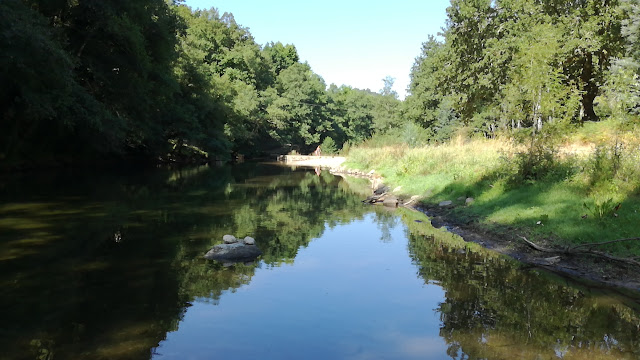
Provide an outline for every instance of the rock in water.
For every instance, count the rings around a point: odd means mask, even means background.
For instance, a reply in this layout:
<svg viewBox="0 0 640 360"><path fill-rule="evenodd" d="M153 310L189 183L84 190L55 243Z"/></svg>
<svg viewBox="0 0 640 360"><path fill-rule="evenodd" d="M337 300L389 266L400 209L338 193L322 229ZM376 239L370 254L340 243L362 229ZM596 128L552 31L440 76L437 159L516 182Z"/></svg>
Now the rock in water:
<svg viewBox="0 0 640 360"><path fill-rule="evenodd" d="M204 255L205 259L229 262L239 262L250 261L255 259L262 254L262 253L258 247L254 245L246 245L243 243L234 243L232 244L221 244L215 246Z"/></svg>
<svg viewBox="0 0 640 360"><path fill-rule="evenodd" d="M245 245L255 245L255 239L251 237L247 236L248 237L245 237L243 241Z"/></svg>
<svg viewBox="0 0 640 360"><path fill-rule="evenodd" d="M223 238L224 243L229 244L236 243L238 240L234 237L236 236L230 235L224 235Z"/></svg>
<svg viewBox="0 0 640 360"><path fill-rule="evenodd" d="M386 198L385 198L383 202L383 205L387 207L398 207L399 200L394 196L390 196Z"/></svg>
<svg viewBox="0 0 640 360"><path fill-rule="evenodd" d="M389 191L390 189L389 187L384 185L379 185L374 192L375 195L381 195Z"/></svg>

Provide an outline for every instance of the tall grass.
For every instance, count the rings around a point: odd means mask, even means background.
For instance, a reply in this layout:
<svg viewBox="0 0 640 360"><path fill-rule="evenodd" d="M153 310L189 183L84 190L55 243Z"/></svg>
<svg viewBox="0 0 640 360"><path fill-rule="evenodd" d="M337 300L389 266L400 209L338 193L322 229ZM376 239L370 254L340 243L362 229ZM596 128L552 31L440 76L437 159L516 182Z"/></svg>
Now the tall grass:
<svg viewBox="0 0 640 360"><path fill-rule="evenodd" d="M526 162L538 160L526 157L528 150L506 139L469 139L459 136L446 144L411 147L402 143L380 145L370 142L350 148L347 166L368 171L374 168L392 187L401 186L401 192L407 195L423 195L426 203L436 203L443 200L452 200L457 205L452 214L513 235L517 233L559 244L574 244L640 236L640 142L636 133L628 133L614 138L598 139L597 144L586 141L593 130L590 126L586 134L575 133L553 152L544 169L536 175L520 176L524 167L533 165ZM616 243L604 249L615 253L640 255L640 242ZM469 197L475 198L473 205L467 207L462 199Z"/></svg>
<svg viewBox="0 0 640 360"><path fill-rule="evenodd" d="M450 185L457 184L467 187L479 182L488 174L496 171L502 166L501 157L508 156L513 153L514 147L509 142L492 140L472 140L466 141L459 138L449 144L435 145L430 145L417 148L413 148L400 144L393 146L373 147L365 145L351 148L349 155L347 166L363 169L374 169L391 183L402 185L404 192L423 195L439 193L445 196L442 192ZM460 192L459 196L465 195Z"/></svg>

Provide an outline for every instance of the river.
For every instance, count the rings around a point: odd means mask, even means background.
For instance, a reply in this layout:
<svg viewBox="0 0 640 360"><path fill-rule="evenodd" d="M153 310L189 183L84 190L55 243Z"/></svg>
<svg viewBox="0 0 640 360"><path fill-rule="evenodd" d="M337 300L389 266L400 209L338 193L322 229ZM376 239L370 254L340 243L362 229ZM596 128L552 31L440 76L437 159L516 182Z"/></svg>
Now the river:
<svg viewBox="0 0 640 360"><path fill-rule="evenodd" d="M431 226L425 215L404 209L393 210L361 204L367 185L364 180L339 178L324 172L266 164L243 164L231 167L202 167L183 170L157 169L124 169L108 171L62 171L55 173L25 175L0 179L0 359L410 359L640 359L640 294L618 292L577 283L519 263ZM226 266L201 257L226 234L254 237L264 254L258 262Z"/></svg>

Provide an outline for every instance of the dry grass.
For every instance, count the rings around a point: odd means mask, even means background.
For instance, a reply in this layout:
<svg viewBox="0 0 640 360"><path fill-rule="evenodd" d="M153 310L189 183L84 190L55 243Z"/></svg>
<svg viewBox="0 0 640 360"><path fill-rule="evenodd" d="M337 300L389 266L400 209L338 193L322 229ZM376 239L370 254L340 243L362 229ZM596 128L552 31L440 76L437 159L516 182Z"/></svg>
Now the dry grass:
<svg viewBox="0 0 640 360"><path fill-rule="evenodd" d="M423 195L428 203L451 200L460 205L455 210L459 216L472 218L489 226L520 228L532 235L569 243L593 242L640 235L640 149L638 132L622 134L614 138L596 138L597 142L587 142L588 134L598 133L604 125L598 124L587 129L587 135L580 133L573 134L558 148L552 170L536 180L519 179L515 184L513 176L519 165L517 153L526 150L525 146L517 145L507 139L467 139L460 136L445 144L411 148L402 144L377 147L364 145L350 149L346 166L367 171L374 169L393 187L400 186L406 195ZM640 254L640 244L628 244L608 248L611 252ZM470 196L476 199L474 206L466 207L456 199ZM618 211L612 209L619 204Z"/></svg>

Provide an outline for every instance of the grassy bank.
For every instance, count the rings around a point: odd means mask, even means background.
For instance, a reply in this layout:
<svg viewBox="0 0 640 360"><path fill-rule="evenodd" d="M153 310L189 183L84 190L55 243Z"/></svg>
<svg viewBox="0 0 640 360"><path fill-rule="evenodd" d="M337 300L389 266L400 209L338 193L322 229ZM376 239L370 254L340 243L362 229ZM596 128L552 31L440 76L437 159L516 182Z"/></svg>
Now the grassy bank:
<svg viewBox="0 0 640 360"><path fill-rule="evenodd" d="M385 178L385 182L393 187L402 186L400 193L423 195L425 205L433 205L445 200L452 200L455 206L448 215L466 222L472 222L478 226L513 237L523 235L537 242L558 246L597 242L640 236L640 143L637 131L612 132L606 123L593 123L579 129L556 144L517 145L509 139L471 140L460 137L446 144L412 148L402 144L382 146L371 146L366 143L350 149L346 166L367 171L373 169ZM640 255L640 240L607 245L598 249L618 255ZM468 197L474 198L474 202L467 206L464 200Z"/></svg>

